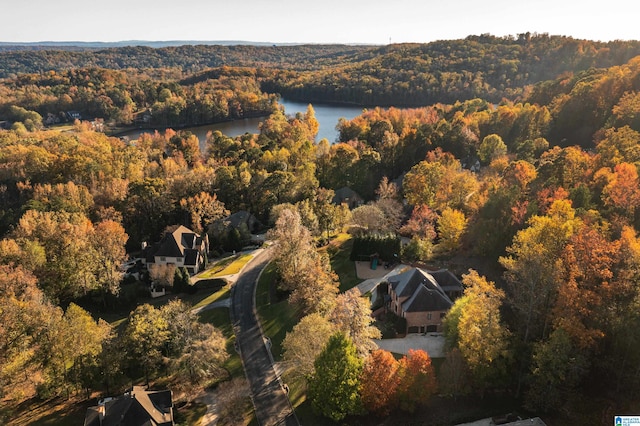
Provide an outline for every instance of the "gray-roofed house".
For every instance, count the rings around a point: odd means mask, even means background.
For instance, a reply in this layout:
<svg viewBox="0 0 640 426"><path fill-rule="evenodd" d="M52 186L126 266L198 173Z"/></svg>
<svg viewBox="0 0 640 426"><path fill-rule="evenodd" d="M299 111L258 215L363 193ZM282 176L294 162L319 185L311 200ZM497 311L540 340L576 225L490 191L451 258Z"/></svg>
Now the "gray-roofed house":
<svg viewBox="0 0 640 426"><path fill-rule="evenodd" d="M333 199L332 200L333 203L338 205L345 204L351 209L358 207L364 204L364 199L357 193L349 187L342 187L342 188L335 190Z"/></svg>
<svg viewBox="0 0 640 426"><path fill-rule="evenodd" d="M463 288L459 280L449 270L443 270L431 272L418 268L412 268L404 272L388 277L389 309L395 314L406 319L407 323L407 333L438 332L442 331L442 320L453 304L454 300L462 294Z"/></svg>
<svg viewBox="0 0 640 426"><path fill-rule="evenodd" d="M171 390L155 391L150 391L141 386L134 386L132 390L117 398L108 398L102 401L96 406L88 407L85 417L84 426L174 426L172 394Z"/></svg>
<svg viewBox="0 0 640 426"><path fill-rule="evenodd" d="M184 226L180 225L172 233L167 233L157 245L147 251L145 258L147 266L150 264L172 264L178 267L184 267L188 270L190 274L196 274L205 267L206 254L208 251L208 236L203 237Z"/></svg>

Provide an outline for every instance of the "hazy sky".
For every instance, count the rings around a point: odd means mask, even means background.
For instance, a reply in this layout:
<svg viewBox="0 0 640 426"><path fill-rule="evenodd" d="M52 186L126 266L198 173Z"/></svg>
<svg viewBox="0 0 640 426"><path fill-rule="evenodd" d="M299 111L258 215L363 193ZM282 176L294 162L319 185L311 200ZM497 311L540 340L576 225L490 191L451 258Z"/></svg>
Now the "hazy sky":
<svg viewBox="0 0 640 426"><path fill-rule="evenodd" d="M0 41L11 42L55 41L192 40L236 40L270 42L349 43L429 42L434 40L463 38L471 34L515 35L527 31L602 41L640 39L640 26L637 22L637 0L437 0L317 0L313 1L273 0L107 0L99 2L60 0L1 0Z"/></svg>

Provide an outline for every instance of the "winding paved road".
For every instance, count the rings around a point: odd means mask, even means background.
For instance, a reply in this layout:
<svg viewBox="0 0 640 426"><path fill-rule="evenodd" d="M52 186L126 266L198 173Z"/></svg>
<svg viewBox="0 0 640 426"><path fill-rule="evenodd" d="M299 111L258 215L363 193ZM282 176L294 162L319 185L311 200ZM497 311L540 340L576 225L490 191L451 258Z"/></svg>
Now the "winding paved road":
<svg viewBox="0 0 640 426"><path fill-rule="evenodd" d="M270 260L270 254L269 249L259 251L245 267L239 277L232 291L230 313L232 323L236 337L236 341L250 387L257 420L261 426L283 425L292 426L300 426L287 396L274 369L271 354L266 344L256 315L255 304L255 291L257 278Z"/></svg>

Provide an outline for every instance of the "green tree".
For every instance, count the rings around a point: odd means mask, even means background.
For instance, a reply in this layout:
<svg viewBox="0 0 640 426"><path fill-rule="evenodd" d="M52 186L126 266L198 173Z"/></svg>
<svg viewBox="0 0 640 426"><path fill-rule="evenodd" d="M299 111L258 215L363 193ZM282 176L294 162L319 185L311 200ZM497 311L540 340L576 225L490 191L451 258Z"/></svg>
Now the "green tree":
<svg viewBox="0 0 640 426"><path fill-rule="evenodd" d="M571 338L561 327L551 333L548 340L535 344L531 369L531 385L525 397L527 407L532 410L544 412L552 411L561 408L563 402L568 400L569 396L576 391L576 387L587 372L587 360L584 355L572 342Z"/></svg>
<svg viewBox="0 0 640 426"><path fill-rule="evenodd" d="M330 337L326 346L318 356L314 364L316 373L310 378L308 393L314 411L336 422L344 419L347 415L359 413L362 409L359 391L360 385L360 378L363 362L356 352L356 348L349 338L342 333L337 333Z"/></svg>
<svg viewBox="0 0 640 426"><path fill-rule="evenodd" d="M148 304L142 304L130 313L127 325L125 326L124 336L131 361L135 365L140 365L143 370L147 384L151 375L156 372L160 365L163 354L163 349L170 338L169 325L166 318L159 310Z"/></svg>
<svg viewBox="0 0 640 426"><path fill-rule="evenodd" d="M478 155L480 159L484 164L489 164L491 161L507 154L507 147L500 136L496 134L492 134L487 136L483 139L481 143L478 151Z"/></svg>
<svg viewBox="0 0 640 426"><path fill-rule="evenodd" d="M408 244L403 248L402 255L405 260L412 262L425 262L431 259L433 252L433 243L431 240L424 238L420 238L417 236L413 236Z"/></svg>

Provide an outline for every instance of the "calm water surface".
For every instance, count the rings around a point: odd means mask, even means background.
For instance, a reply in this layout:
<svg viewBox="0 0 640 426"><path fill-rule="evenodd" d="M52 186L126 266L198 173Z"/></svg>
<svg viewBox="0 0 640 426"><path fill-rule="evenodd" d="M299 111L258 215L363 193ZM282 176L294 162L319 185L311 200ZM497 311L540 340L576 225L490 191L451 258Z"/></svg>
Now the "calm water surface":
<svg viewBox="0 0 640 426"><path fill-rule="evenodd" d="M319 123L319 130L316 139L318 141L325 138L332 144L337 140L339 133L335 128L340 118L352 119L362 113L363 108L359 107L334 105L328 104L313 104L316 117ZM234 137L247 133L257 133L259 123L265 120L264 116L263 118L253 118L238 120L210 125L185 128L181 130L190 131L199 138L201 150L205 148L206 140L206 136L209 131L219 130L224 134L230 137ZM308 103L290 101L282 99L278 102L284 106L286 115L294 115L299 112L306 112ZM141 133L146 131L135 130L122 135L133 139L137 139Z"/></svg>

